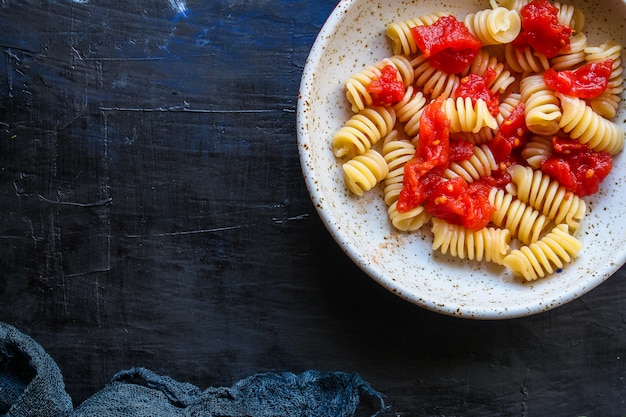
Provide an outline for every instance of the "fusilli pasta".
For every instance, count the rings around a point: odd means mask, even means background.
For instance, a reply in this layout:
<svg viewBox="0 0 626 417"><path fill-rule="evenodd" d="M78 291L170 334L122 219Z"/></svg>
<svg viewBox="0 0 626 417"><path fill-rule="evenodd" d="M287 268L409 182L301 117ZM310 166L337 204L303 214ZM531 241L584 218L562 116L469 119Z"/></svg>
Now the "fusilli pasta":
<svg viewBox="0 0 626 417"><path fill-rule="evenodd" d="M492 220L495 225L509 230L513 236L518 238L523 243L528 244L538 240L542 232L548 224L549 220L537 210L518 199L512 194L501 189L493 188L489 196L490 203L496 207Z"/></svg>
<svg viewBox="0 0 626 417"><path fill-rule="evenodd" d="M495 130L498 126L494 117L490 112L484 100L478 99L474 105L471 98L467 97L464 99L460 97L456 99L452 98L444 99L442 107L444 112L450 123L449 129L451 133L462 132L467 132L478 133L482 128L487 127Z"/></svg>
<svg viewBox="0 0 626 417"><path fill-rule="evenodd" d="M388 167L386 162L380 153L372 148L363 154L358 155L343 164L344 178L348 189L356 195L359 196L363 195L364 191L368 191L385 178L388 172Z"/></svg>
<svg viewBox="0 0 626 417"><path fill-rule="evenodd" d="M462 259L466 259L479 261L484 260L488 262L493 262L501 265L504 259L510 248L511 235L508 229L499 229L491 227L487 227L474 231L469 230L459 225L450 224L444 220L437 218L432 218L432 229L433 237L432 250L438 250L444 254L448 253L452 256Z"/></svg>
<svg viewBox="0 0 626 417"><path fill-rule="evenodd" d="M520 86L521 101L525 103L525 119L528 129L532 132L541 135L548 135L555 134L559 129L559 124L562 114L557 97L553 91L547 87L543 75L539 74L528 76L522 79Z"/></svg>
<svg viewBox="0 0 626 417"><path fill-rule="evenodd" d="M564 223L568 225L572 233L577 233L580 228L581 222L586 213L586 205L583 199L571 192L567 190L556 180L551 179L548 175L543 174L541 170L534 170L530 167L526 167L519 165L513 165L508 170L511 176L515 190L514 195L519 199L539 211L557 224Z"/></svg>
<svg viewBox="0 0 626 417"><path fill-rule="evenodd" d="M396 116L395 112L392 108L382 107L374 107L372 108L367 108L351 117L344 125L341 129L334 134L332 141L332 149L336 157L350 157L364 153L368 150L383 137L394 128L396 121Z"/></svg>
<svg viewBox="0 0 626 417"><path fill-rule="evenodd" d="M493 9L485 9L473 14L468 14L464 20L465 24L472 34L478 38L484 45L489 45L504 44L512 42L519 35L521 28L521 18L517 11L508 9L503 7L497 7Z"/></svg>
<svg viewBox="0 0 626 417"><path fill-rule="evenodd" d="M571 138L579 141L580 143L585 144L591 149L597 151L605 151L614 156L623 149L625 137L624 132L619 126L611 121L604 118L598 114L580 98L568 96L557 92L557 96L560 101L563 111L563 115L560 121L559 125L563 131L569 134Z"/></svg>
<svg viewBox="0 0 626 417"><path fill-rule="evenodd" d="M569 234L567 230L567 225L561 224L554 227L550 233L538 241L514 250L503 259L503 264L509 268L513 273L529 281L538 279L554 272L556 268L563 268L564 264L570 262L578 253L582 247L582 243L576 238Z"/></svg>

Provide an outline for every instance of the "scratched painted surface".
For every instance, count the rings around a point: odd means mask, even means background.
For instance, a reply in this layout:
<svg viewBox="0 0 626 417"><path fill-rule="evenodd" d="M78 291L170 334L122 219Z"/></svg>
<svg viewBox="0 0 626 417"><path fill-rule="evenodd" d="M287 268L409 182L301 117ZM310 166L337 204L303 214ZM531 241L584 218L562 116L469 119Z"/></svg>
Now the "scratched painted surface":
<svg viewBox="0 0 626 417"><path fill-rule="evenodd" d="M475 322L442 317L415 307L382 290L349 261L325 231L308 197L300 172L295 139L295 112L300 74L314 38L337 1L274 0L202 1L0 1L0 111L0 318L35 337L59 364L76 405L102 387L115 372L139 365L203 387L229 384L254 372L317 369L357 371L387 396L390 416L481 416L485 415L552 416L626 416L626 338L624 268L605 284L573 303L541 315L507 322Z"/></svg>

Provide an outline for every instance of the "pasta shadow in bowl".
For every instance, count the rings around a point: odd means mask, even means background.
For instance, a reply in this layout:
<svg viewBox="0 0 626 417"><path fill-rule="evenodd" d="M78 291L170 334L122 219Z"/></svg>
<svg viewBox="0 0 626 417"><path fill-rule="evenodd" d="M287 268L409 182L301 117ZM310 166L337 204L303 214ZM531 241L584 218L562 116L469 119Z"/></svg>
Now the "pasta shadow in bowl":
<svg viewBox="0 0 626 417"><path fill-rule="evenodd" d="M621 1L551 3L544 0L500 0L489 2L393 1L349 0L339 2L319 33L304 67L297 108L298 147L304 178L317 212L338 244L360 268L389 291L425 309L452 316L489 320L520 317L544 312L578 298L608 279L626 262L626 196L624 178L626 163L622 152L626 114L622 100L622 46L626 41L623 25L626 3ZM532 25L531 7L552 7L557 35L570 46L549 50L552 43L542 39L540 45L532 38L541 24ZM588 75L604 74L603 90L584 96L557 83L580 76L583 70ZM453 29L471 40L459 47L442 47L432 39L443 37ZM566 184L565 163L577 180Z"/></svg>

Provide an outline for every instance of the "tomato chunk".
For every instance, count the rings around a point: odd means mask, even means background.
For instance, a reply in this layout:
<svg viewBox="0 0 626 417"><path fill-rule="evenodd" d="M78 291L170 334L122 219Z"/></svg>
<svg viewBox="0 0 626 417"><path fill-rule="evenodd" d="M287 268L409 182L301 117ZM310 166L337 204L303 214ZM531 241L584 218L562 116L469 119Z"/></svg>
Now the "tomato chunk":
<svg viewBox="0 0 626 417"><path fill-rule="evenodd" d="M573 70L555 71L552 67L544 72L544 78L547 86L555 91L572 96L583 98L594 98L600 95L606 90L613 67L613 59L609 59L599 62L591 62Z"/></svg>
<svg viewBox="0 0 626 417"><path fill-rule="evenodd" d="M372 96L373 105L378 106L387 106L392 105L402 100L405 92L405 87L397 69L391 65L385 65L382 69L379 77L373 79L366 89Z"/></svg>
<svg viewBox="0 0 626 417"><path fill-rule="evenodd" d="M541 164L541 170L552 178L557 179L562 186L579 196L583 196L595 194L599 190L599 185L606 177L610 172L612 168L612 156L605 152L596 152L583 145L577 145L569 146L564 143L558 143L569 141L554 138L553 143L557 143L554 147L555 152Z"/></svg>
<svg viewBox="0 0 626 417"><path fill-rule="evenodd" d="M564 48L569 47L570 42L571 28L560 24L558 18L559 9L547 0L533 0L522 8L520 13L522 29L517 38L513 41L513 45L518 48L522 48L529 45L536 51L541 53L548 58L553 58Z"/></svg>
<svg viewBox="0 0 626 417"><path fill-rule="evenodd" d="M420 134L414 158L405 165L403 188L400 193L397 205L398 212L405 212L422 204L426 199L430 184L441 176L448 163L450 155L449 121L442 109L443 97L435 100L425 107L420 119Z"/></svg>
<svg viewBox="0 0 626 417"><path fill-rule="evenodd" d="M426 209L431 215L448 221L449 223L461 225L470 230L475 231L487 226L496 208L489 202L488 198L491 187L481 181L474 182L469 185L462 177L455 177L449 180L443 180L438 183L428 198L426 205Z"/></svg>
<svg viewBox="0 0 626 417"><path fill-rule="evenodd" d="M514 150L522 148L527 141L526 136L528 129L525 120L525 103L519 103L505 120L501 124L499 130L494 137L489 143L489 147L498 163L507 163L511 162L511 158L515 159L513 153Z"/></svg>
<svg viewBox="0 0 626 417"><path fill-rule="evenodd" d="M411 33L419 49L434 67L447 73L457 73L462 71L468 67L477 55L482 45L480 41L470 32L463 22L461 22L453 16L443 16L430 25L419 26L411 28Z"/></svg>
<svg viewBox="0 0 626 417"><path fill-rule="evenodd" d="M458 162L470 159L474 154L474 144L471 143L465 140L452 140L450 143L450 151L449 162Z"/></svg>
<svg viewBox="0 0 626 417"><path fill-rule="evenodd" d="M475 106L477 99L483 99L487 105L489 111L495 118L499 113L500 94L491 92L487 85L495 76L495 71L489 67L488 70L484 76L472 73L462 78L454 93L454 97L460 97L464 98L469 97Z"/></svg>

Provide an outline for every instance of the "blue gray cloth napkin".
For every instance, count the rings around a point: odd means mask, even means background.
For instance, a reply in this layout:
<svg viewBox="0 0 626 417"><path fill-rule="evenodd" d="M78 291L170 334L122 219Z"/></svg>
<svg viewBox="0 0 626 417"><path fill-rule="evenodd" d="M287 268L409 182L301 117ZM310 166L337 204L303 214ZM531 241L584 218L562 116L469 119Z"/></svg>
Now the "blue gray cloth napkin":
<svg viewBox="0 0 626 417"><path fill-rule="evenodd" d="M203 390L189 383L178 381L143 368L135 368L117 373L106 386L74 409L70 396L66 392L62 375L57 365L38 343L12 326L0 322L0 416L13 417L82 417L95 416L126 417L349 417L355 415L364 395L373 403L374 416L385 408L382 396L356 373L307 371L300 374L286 373L260 373L237 382L230 387L220 387Z"/></svg>

